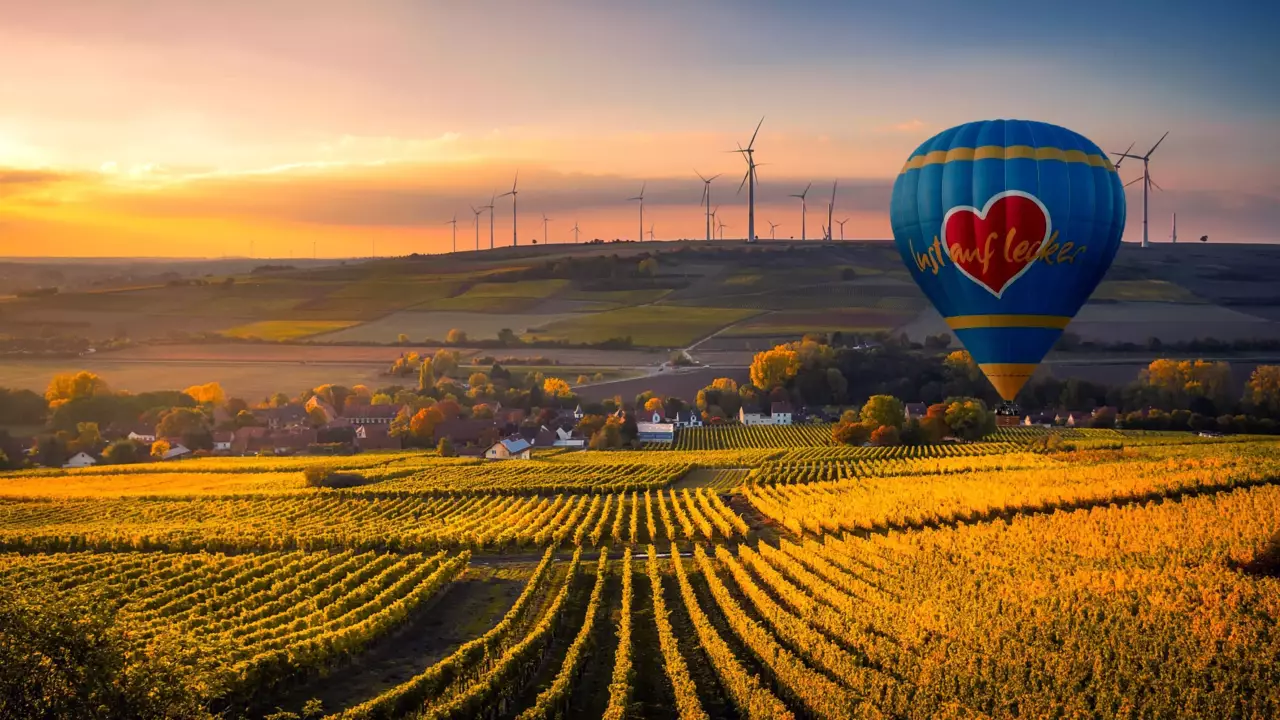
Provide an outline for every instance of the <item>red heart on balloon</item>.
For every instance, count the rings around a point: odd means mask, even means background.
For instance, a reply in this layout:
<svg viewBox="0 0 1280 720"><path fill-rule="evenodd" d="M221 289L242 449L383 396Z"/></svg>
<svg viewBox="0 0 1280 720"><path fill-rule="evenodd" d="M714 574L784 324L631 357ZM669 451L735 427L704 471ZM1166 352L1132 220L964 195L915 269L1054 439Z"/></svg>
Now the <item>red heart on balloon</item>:
<svg viewBox="0 0 1280 720"><path fill-rule="evenodd" d="M964 275L999 298L1008 287L1030 268L1043 244L1049 239L1051 222L1047 209L1036 197L1021 191L1007 191L993 196L980 211L972 206L955 206L946 213L942 226L942 240L952 260Z"/></svg>

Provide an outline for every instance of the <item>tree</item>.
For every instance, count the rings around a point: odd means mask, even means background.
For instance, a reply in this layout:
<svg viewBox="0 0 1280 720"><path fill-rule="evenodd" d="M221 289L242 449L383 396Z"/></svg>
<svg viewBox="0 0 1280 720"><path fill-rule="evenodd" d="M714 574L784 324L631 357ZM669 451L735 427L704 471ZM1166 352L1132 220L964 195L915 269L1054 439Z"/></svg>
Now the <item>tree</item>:
<svg viewBox="0 0 1280 720"><path fill-rule="evenodd" d="M420 443L427 443L433 438L435 427L445 419L443 413L436 407L422 409L414 414L409 424L410 434Z"/></svg>
<svg viewBox="0 0 1280 720"><path fill-rule="evenodd" d="M397 343L401 345L407 345L410 343L410 339L408 335L404 333L399 333L397 336Z"/></svg>
<svg viewBox="0 0 1280 720"><path fill-rule="evenodd" d="M832 438L835 443L859 446L868 441L873 429L866 423L860 422L848 422L843 420L832 428Z"/></svg>
<svg viewBox="0 0 1280 720"><path fill-rule="evenodd" d="M148 643L145 651L136 651L125 631L127 624L116 620L108 603L85 594L44 588L38 591L0 590L0 688L0 715L15 718L75 718L159 720L163 718L213 718L203 707L199 687L212 694L219 692L222 683L210 660L227 652L217 643L199 648L177 642L176 637L162 634Z"/></svg>
<svg viewBox="0 0 1280 720"><path fill-rule="evenodd" d="M870 441L873 445L880 446L889 446L898 445L900 441L899 431L897 427L889 425L884 425L875 429L870 436Z"/></svg>
<svg viewBox="0 0 1280 720"><path fill-rule="evenodd" d="M837 403L844 402L847 398L848 382L841 371L838 368L833 367L826 369L826 382L831 395L832 400Z"/></svg>
<svg viewBox="0 0 1280 720"><path fill-rule="evenodd" d="M458 370L458 354L454 351L442 348L435 353L431 360L432 369L438 377L452 376Z"/></svg>
<svg viewBox="0 0 1280 720"><path fill-rule="evenodd" d="M316 428L326 425L329 421L328 417L322 407L314 406L307 410L308 423L311 427Z"/></svg>
<svg viewBox="0 0 1280 720"><path fill-rule="evenodd" d="M947 425L955 436L967 440L976 440L995 430L995 415L989 412L983 400L975 398L955 398L948 401L944 418Z"/></svg>
<svg viewBox="0 0 1280 720"><path fill-rule="evenodd" d="M651 277L657 274L659 267L658 260L652 256L638 262L637 269L638 274L647 277Z"/></svg>
<svg viewBox="0 0 1280 720"><path fill-rule="evenodd" d="M201 385L194 385L186 388L183 392L195 400L197 404L208 405L221 405L227 402L227 396L221 385L217 382L211 382Z"/></svg>
<svg viewBox="0 0 1280 720"><path fill-rule="evenodd" d="M102 454L103 461L109 464L127 464L145 461L148 457L150 450L148 446L132 439L125 438L113 442L106 447Z"/></svg>
<svg viewBox="0 0 1280 720"><path fill-rule="evenodd" d="M602 415L588 414L582 417L577 424L576 429L581 435L590 438L594 436L606 423L606 417Z"/></svg>
<svg viewBox="0 0 1280 720"><path fill-rule="evenodd" d="M1113 408L1105 407L1097 410L1093 415L1090 421L1090 427L1097 428L1114 428L1116 424L1116 412ZM1187 413L1189 419L1190 413L1186 411L1178 411Z"/></svg>
<svg viewBox="0 0 1280 720"><path fill-rule="evenodd" d="M610 417L598 431L589 440L589 450L600 450L615 449L621 447L623 442L622 423L616 418Z"/></svg>
<svg viewBox="0 0 1280 720"><path fill-rule="evenodd" d="M165 438L161 438L153 442L150 449L150 454L152 459L159 460L163 459L166 453L168 453L171 448L170 443Z"/></svg>
<svg viewBox="0 0 1280 720"><path fill-rule="evenodd" d="M47 400L42 396L29 390L12 390L0 387L0 425L39 425L45 423L49 408Z"/></svg>
<svg viewBox="0 0 1280 720"><path fill-rule="evenodd" d="M465 331L457 328L453 328L448 331L445 342L451 345L461 345L467 343L467 335Z"/></svg>
<svg viewBox="0 0 1280 720"><path fill-rule="evenodd" d="M542 384L542 391L546 397L555 398L564 398L572 395L572 390L568 383L561 379L552 377L544 380Z"/></svg>
<svg viewBox="0 0 1280 720"><path fill-rule="evenodd" d="M472 407L472 417L478 419L492 419L494 416L494 410L488 403L479 403Z"/></svg>
<svg viewBox="0 0 1280 720"><path fill-rule="evenodd" d="M1247 383L1244 397L1244 403L1258 414L1274 418L1280 417L1280 365L1259 365L1254 370Z"/></svg>
<svg viewBox="0 0 1280 720"><path fill-rule="evenodd" d="M65 373L56 375L52 378L46 391L45 396L51 409L72 400L111 394L110 388L104 379L94 373L86 371L82 371L75 373Z"/></svg>
<svg viewBox="0 0 1280 720"><path fill-rule="evenodd" d="M290 398L284 393L280 392L276 392L269 397L267 401L267 406L275 408L282 407L290 404Z"/></svg>
<svg viewBox="0 0 1280 720"><path fill-rule="evenodd" d="M410 424L413 416L408 407L408 405L400 409L395 417L390 424L389 430L389 434L393 437L402 439L409 436L411 432Z"/></svg>
<svg viewBox="0 0 1280 720"><path fill-rule="evenodd" d="M424 358L419 365L418 384L419 391L423 392L431 390L435 385L435 377L433 369L433 360Z"/></svg>
<svg viewBox="0 0 1280 720"><path fill-rule="evenodd" d="M497 335L497 339L500 344L504 346L515 346L521 344L519 337L509 328L501 328Z"/></svg>
<svg viewBox="0 0 1280 720"><path fill-rule="evenodd" d="M657 397L650 397L644 404L644 409L648 415L654 412L663 412L665 408L662 400Z"/></svg>
<svg viewBox="0 0 1280 720"><path fill-rule="evenodd" d="M1213 408L1225 408L1231 405L1231 377L1229 363L1223 362L1158 359L1153 361L1140 373L1139 385L1144 387L1152 393L1157 403L1172 408L1181 408L1199 411L1210 408L1192 405L1197 401L1211 403Z"/></svg>
<svg viewBox="0 0 1280 720"><path fill-rule="evenodd" d="M437 446L437 454L441 457L453 457L456 455L456 451L449 437L442 437Z"/></svg>
<svg viewBox="0 0 1280 720"><path fill-rule="evenodd" d="M174 408L161 416L156 428L156 434L160 437L179 437L200 432L206 430L206 416L198 410L191 408Z"/></svg>
<svg viewBox="0 0 1280 720"><path fill-rule="evenodd" d="M370 406L385 406L394 404L392 396L384 393L375 393L370 399Z"/></svg>
<svg viewBox="0 0 1280 720"><path fill-rule="evenodd" d="M800 359L796 352L779 345L771 350L761 352L756 354L750 367L750 375L752 384L757 387L766 390L783 385L793 378L800 370Z"/></svg>
<svg viewBox="0 0 1280 720"><path fill-rule="evenodd" d="M489 383L489 377L482 372L476 372L472 373L468 378L467 384L473 388L488 385Z"/></svg>
<svg viewBox="0 0 1280 720"><path fill-rule="evenodd" d="M73 454L80 451L91 453L95 452L102 444L102 439L97 422L82 422L77 424L77 434L76 438L69 447L69 451Z"/></svg>
<svg viewBox="0 0 1280 720"><path fill-rule="evenodd" d="M862 408L860 418L875 428L886 426L897 429L901 427L905 421L905 410L902 402L896 398L888 395L876 395L869 398L867 402Z"/></svg>

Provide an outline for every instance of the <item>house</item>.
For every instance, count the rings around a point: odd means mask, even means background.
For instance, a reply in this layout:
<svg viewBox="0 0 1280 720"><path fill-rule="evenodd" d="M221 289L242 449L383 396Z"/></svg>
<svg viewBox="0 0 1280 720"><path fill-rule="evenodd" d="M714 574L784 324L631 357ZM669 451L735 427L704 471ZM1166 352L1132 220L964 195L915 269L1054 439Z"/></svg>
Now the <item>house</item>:
<svg viewBox="0 0 1280 720"><path fill-rule="evenodd" d="M89 467L97 464L97 459L85 452L81 451L72 456L63 464L62 468L80 468Z"/></svg>
<svg viewBox="0 0 1280 720"><path fill-rule="evenodd" d="M744 405L739 411L739 415L738 419L741 424L747 426L764 425L768 425L772 424L772 418L757 411L748 412Z"/></svg>
<svg viewBox="0 0 1280 720"><path fill-rule="evenodd" d="M573 430L565 427L560 427L555 430L556 438L553 443L553 447L572 447L581 448L586 446L586 440L580 437L575 437Z"/></svg>
<svg viewBox="0 0 1280 720"><path fill-rule="evenodd" d="M926 417L928 409L928 405L924 403L907 403L904 407L904 414L905 420L911 420L913 419L918 421L922 420Z"/></svg>
<svg viewBox="0 0 1280 720"><path fill-rule="evenodd" d="M770 415L772 424L777 425L791 425L793 420L793 409L789 402L772 402Z"/></svg>
<svg viewBox="0 0 1280 720"><path fill-rule="evenodd" d="M675 426L671 423L657 423L642 422L637 423L638 439L642 442L673 442L674 438Z"/></svg>
<svg viewBox="0 0 1280 720"><path fill-rule="evenodd" d="M230 431L216 431L212 433L213 448L214 452L230 453L234 439L234 433Z"/></svg>
<svg viewBox="0 0 1280 720"><path fill-rule="evenodd" d="M156 439L155 428L148 426L138 426L131 429L126 436L128 439L147 444L154 443Z"/></svg>
<svg viewBox="0 0 1280 720"><path fill-rule="evenodd" d="M230 450L233 454L242 455L251 452L251 446L255 449L261 446L261 441L270 434L271 430L267 427L250 426L241 428L234 431Z"/></svg>
<svg viewBox="0 0 1280 720"><path fill-rule="evenodd" d="M402 445L399 438L390 436L389 424L370 423L355 425L355 444L361 451L401 449Z"/></svg>
<svg viewBox="0 0 1280 720"><path fill-rule="evenodd" d="M504 439L491 446L484 454L485 459L498 460L518 459L525 460L531 460L532 446L522 438L515 439Z"/></svg>
<svg viewBox="0 0 1280 720"><path fill-rule="evenodd" d="M1088 427L1092 416L1091 413L1080 411L1069 411L1065 413L1059 413L1059 415L1054 419L1068 427Z"/></svg>
<svg viewBox="0 0 1280 720"><path fill-rule="evenodd" d="M169 449L164 452L160 459L163 460L175 460L190 455L192 451L181 443L175 440L171 440Z"/></svg>
<svg viewBox="0 0 1280 720"><path fill-rule="evenodd" d="M581 420L585 415L581 405L577 405L572 414L575 420Z"/></svg>
<svg viewBox="0 0 1280 720"><path fill-rule="evenodd" d="M456 418L442 421L435 426L433 436L435 444L446 437L457 447L480 443L486 437L495 438L501 434L498 423L492 419L484 419ZM487 447L490 443L482 443Z"/></svg>
<svg viewBox="0 0 1280 720"><path fill-rule="evenodd" d="M535 448L553 447L556 438L556 434L545 426L534 427L530 426L524 426L519 429L518 435Z"/></svg>
<svg viewBox="0 0 1280 720"><path fill-rule="evenodd" d="M351 410L346 417L353 426L370 425L389 425L401 411L402 406L392 405L364 405Z"/></svg>
<svg viewBox="0 0 1280 720"><path fill-rule="evenodd" d="M255 411L254 414L260 423L273 430L308 427L309 423L306 406L295 403L282 406Z"/></svg>
<svg viewBox="0 0 1280 720"><path fill-rule="evenodd" d="M701 427L703 424L700 414L694 410L682 410L676 413L673 423L676 428L695 427Z"/></svg>

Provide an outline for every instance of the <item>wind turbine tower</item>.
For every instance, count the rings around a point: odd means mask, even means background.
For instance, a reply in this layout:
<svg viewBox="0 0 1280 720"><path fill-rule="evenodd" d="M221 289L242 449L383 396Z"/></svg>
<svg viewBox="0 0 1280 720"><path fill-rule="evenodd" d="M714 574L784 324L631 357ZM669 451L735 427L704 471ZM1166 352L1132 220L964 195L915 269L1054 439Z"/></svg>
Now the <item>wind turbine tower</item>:
<svg viewBox="0 0 1280 720"><path fill-rule="evenodd" d="M647 183L642 181L642 187L638 196L628 198L628 201L639 201L639 234L637 240L642 242L644 238L643 217L643 213L644 191Z"/></svg>
<svg viewBox="0 0 1280 720"><path fill-rule="evenodd" d="M494 203L496 199L496 195L491 195L491 200L489 204L481 207L482 210L488 210L490 217L490 250L494 249Z"/></svg>
<svg viewBox="0 0 1280 720"><path fill-rule="evenodd" d="M724 229L729 226L722 221L719 221L718 226L720 239L723 240L724 238Z"/></svg>
<svg viewBox="0 0 1280 720"><path fill-rule="evenodd" d="M443 224L450 224L452 227L452 252L456 253L457 249L456 240L456 223L457 225L456 212L452 220L448 221Z"/></svg>
<svg viewBox="0 0 1280 720"><path fill-rule="evenodd" d="M747 242L751 243L756 241L754 230L754 193L756 185L756 171L757 165L754 161L753 154L754 150L753 145L764 119L763 116L745 149L739 145L737 150L729 152L737 152L742 154L748 166L747 171L739 188L740 193L743 186L749 184L748 191L748 227Z"/></svg>
<svg viewBox="0 0 1280 720"><path fill-rule="evenodd" d="M578 223L575 219L575 223L572 230L574 235L576 245L579 241L579 234L580 232Z"/></svg>
<svg viewBox="0 0 1280 720"><path fill-rule="evenodd" d="M654 227L653 223L651 223L650 228L648 232L650 241L654 241L655 238L654 233Z"/></svg>
<svg viewBox="0 0 1280 720"><path fill-rule="evenodd" d="M832 241L833 221L833 212L836 193L836 188L839 181L833 181L833 187L831 199L828 206L828 220L825 232L827 241Z"/></svg>
<svg viewBox="0 0 1280 720"><path fill-rule="evenodd" d="M1177 231L1176 212L1174 212L1172 216L1171 244L1176 244L1177 240Z"/></svg>
<svg viewBox="0 0 1280 720"><path fill-rule="evenodd" d="M720 174L714 175L709 178L703 177L700 173L695 170L695 172L704 183L704 190L700 204L705 206L706 210L705 214L706 218L706 237L709 242L713 236L714 215L710 205L710 185L712 181L720 176Z"/></svg>
<svg viewBox="0 0 1280 720"><path fill-rule="evenodd" d="M480 249L479 218L484 211L483 207L478 208L475 206L471 206L471 209L474 214L473 223L475 230L475 249L477 253Z"/></svg>
<svg viewBox="0 0 1280 720"><path fill-rule="evenodd" d="M517 203L518 192L517 188L518 180L518 171L517 169L513 182L512 190L497 197L503 197L511 195L513 204L513 247L518 246L517 226L518 228ZM491 250L492 248L492 240L491 242Z"/></svg>
<svg viewBox="0 0 1280 720"><path fill-rule="evenodd" d="M1156 149L1170 133L1166 132L1146 154L1141 156L1133 155L1127 152L1118 154L1123 158L1132 158L1143 162L1143 217L1143 238L1141 247L1145 248L1149 247L1148 206L1149 192L1152 187L1158 190L1163 189L1151 179L1149 171L1149 160Z"/></svg>
<svg viewBox="0 0 1280 720"><path fill-rule="evenodd" d="M543 242L544 246L548 244L548 236L547 227L550 220L544 213L542 214L544 229L544 240Z"/></svg>
<svg viewBox="0 0 1280 720"><path fill-rule="evenodd" d="M807 205L806 196L812 185L810 182L809 184L803 192L799 194L793 194L789 197L799 198L802 202L802 241L806 239L806 225Z"/></svg>

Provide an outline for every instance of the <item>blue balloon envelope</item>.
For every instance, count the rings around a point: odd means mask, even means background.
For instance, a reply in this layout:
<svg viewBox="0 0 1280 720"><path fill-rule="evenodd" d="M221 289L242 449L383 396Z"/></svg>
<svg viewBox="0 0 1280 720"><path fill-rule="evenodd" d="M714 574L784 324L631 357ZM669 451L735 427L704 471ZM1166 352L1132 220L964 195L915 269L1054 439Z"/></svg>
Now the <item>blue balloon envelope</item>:
<svg viewBox="0 0 1280 720"><path fill-rule="evenodd" d="M1121 243L1126 211L1122 184L1108 156L1084 136L1055 125L1023 120L992 120L964 124L939 133L911 153L894 184L890 212L895 241L908 270L1006 402L1012 400L1105 275Z"/></svg>

